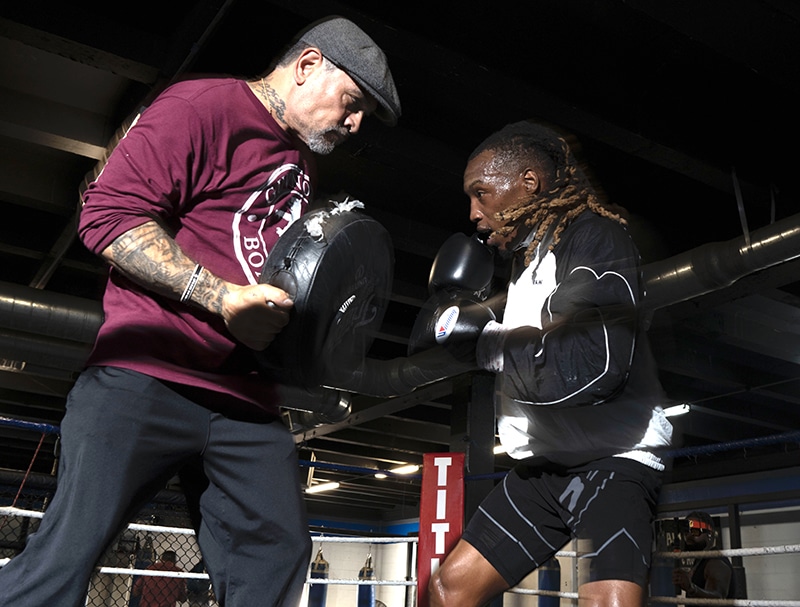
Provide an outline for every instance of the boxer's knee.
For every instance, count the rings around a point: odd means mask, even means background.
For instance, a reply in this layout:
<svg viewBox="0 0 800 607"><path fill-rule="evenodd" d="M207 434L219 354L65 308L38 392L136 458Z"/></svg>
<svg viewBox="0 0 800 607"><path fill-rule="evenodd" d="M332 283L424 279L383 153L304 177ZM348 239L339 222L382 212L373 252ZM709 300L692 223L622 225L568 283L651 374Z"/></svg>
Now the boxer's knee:
<svg viewBox="0 0 800 607"><path fill-rule="evenodd" d="M432 607L442 607L448 605L455 605L457 597L451 589L446 583L442 568L439 568L432 574L427 587L429 598L429 605Z"/></svg>
<svg viewBox="0 0 800 607"><path fill-rule="evenodd" d="M508 588L508 583L478 551L468 543L462 540L456 546L441 566L432 574L427 587L430 605L434 607L467 607L484 605L487 601L501 593Z"/></svg>

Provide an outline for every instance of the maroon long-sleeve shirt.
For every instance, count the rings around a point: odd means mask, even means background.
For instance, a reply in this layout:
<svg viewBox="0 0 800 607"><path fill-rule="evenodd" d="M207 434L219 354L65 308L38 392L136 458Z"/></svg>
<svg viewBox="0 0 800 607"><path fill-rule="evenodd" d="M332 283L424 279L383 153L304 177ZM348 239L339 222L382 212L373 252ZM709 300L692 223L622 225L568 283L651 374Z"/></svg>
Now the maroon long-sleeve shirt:
<svg viewBox="0 0 800 607"><path fill-rule="evenodd" d="M124 232L155 218L169 229L184 252L217 276L237 284L255 284L268 253L284 229L305 211L312 195L315 172L314 156L304 144L281 129L244 81L231 78L209 78L180 82L170 87L147 108L112 153L99 178L86 189L78 232L86 247L99 254ZM90 365L115 366L135 370L163 380L210 390L275 412L270 384L256 373L253 352L233 339L220 317L157 295L137 285L111 269L103 302L105 318L89 361Z"/></svg>

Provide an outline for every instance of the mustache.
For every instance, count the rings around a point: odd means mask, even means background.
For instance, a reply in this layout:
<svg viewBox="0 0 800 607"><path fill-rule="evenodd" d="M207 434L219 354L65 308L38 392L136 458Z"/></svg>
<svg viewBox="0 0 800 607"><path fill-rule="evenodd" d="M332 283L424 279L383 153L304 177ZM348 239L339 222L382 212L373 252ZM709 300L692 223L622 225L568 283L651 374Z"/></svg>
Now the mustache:
<svg viewBox="0 0 800 607"><path fill-rule="evenodd" d="M338 135L343 138L349 137L350 133L349 128L342 126L334 126L327 130L326 133L334 133Z"/></svg>

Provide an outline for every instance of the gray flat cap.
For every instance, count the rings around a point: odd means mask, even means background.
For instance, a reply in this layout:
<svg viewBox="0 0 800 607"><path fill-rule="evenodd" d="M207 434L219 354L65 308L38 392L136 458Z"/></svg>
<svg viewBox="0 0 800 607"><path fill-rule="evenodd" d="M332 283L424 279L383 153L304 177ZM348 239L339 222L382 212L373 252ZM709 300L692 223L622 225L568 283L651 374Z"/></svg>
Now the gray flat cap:
<svg viewBox="0 0 800 607"><path fill-rule="evenodd" d="M324 57L344 71L361 87L376 99L379 105L375 113L378 118L390 126L395 125L401 113L401 105L385 54L366 33L350 20L337 16L330 16L315 22L297 36L300 41L320 49Z"/></svg>

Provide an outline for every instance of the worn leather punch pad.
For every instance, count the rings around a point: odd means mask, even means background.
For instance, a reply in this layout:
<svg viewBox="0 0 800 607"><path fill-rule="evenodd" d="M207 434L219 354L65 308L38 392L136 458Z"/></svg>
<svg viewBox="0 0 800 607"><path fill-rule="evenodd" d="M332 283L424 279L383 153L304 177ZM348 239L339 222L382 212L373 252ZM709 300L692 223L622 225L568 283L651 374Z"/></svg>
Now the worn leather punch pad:
<svg viewBox="0 0 800 607"><path fill-rule="evenodd" d="M394 263L393 247L389 234L380 223L363 213L339 206L308 213L296 221L286 230L270 253L259 281L276 286L291 294L295 304L290 314L290 321L270 346L258 355L261 372L281 383L300 386L312 391L322 386L334 388L349 384L349 374L361 366L384 316L392 283Z"/></svg>

